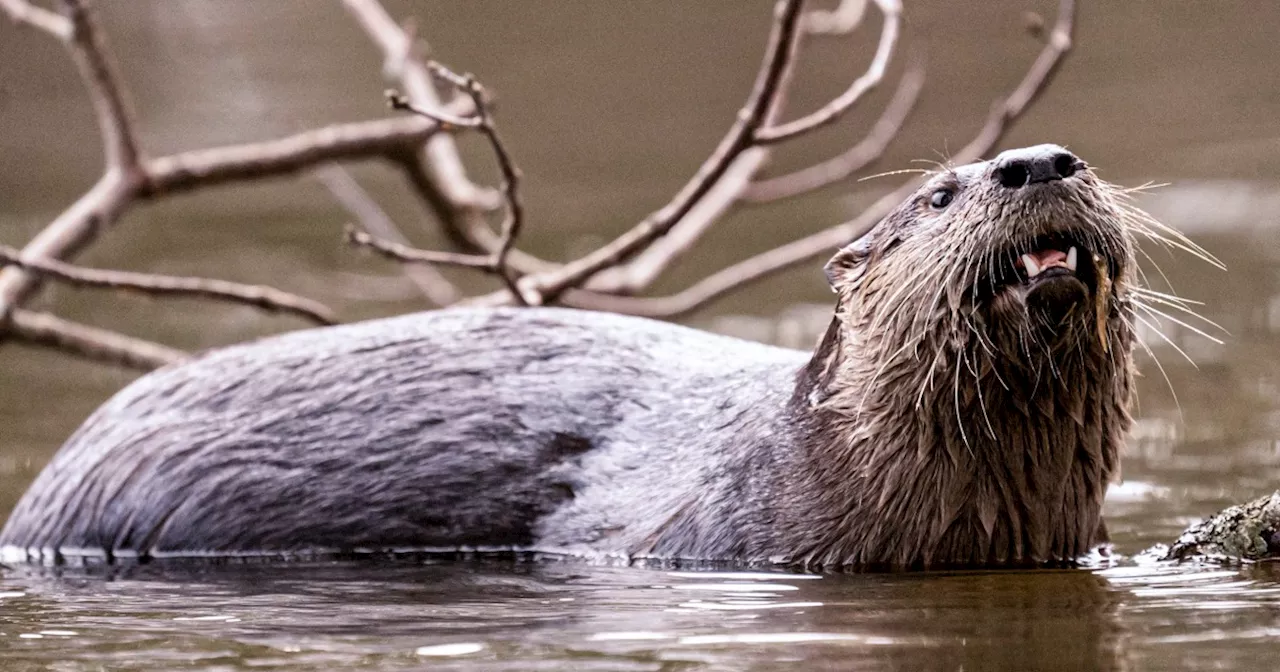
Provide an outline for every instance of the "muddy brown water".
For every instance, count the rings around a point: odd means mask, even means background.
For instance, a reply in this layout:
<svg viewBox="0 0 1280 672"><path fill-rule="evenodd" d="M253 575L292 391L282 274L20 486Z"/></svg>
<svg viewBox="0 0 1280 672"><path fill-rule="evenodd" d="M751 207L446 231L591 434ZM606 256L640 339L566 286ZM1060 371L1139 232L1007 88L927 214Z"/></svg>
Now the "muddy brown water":
<svg viewBox="0 0 1280 672"><path fill-rule="evenodd" d="M509 669L696 670L783 669L1263 669L1280 654L1280 574L1275 567L1166 566L1144 560L1139 552L1222 506L1280 488L1280 123L1273 27L1280 24L1276 2L1084 1L1077 49L1056 83L1003 145L1066 143L1116 183L1170 183L1141 198L1146 208L1195 238L1229 265L1225 274L1189 257L1149 250L1172 285L1230 333L1221 347L1170 321L1144 335L1168 378L1144 355L1137 425L1124 458L1125 482L1110 494L1106 509L1121 561L1106 567L1067 571L838 576L677 572L555 563L397 563L190 568L167 574L53 576L0 567L0 669ZM529 249L550 257L566 257L628 226L672 193L713 146L748 88L768 23L768 2L487 1L390 3L397 17L415 13L438 58L477 73L501 95L500 121L527 176ZM336 3L132 0L102 4L105 28L122 64L143 140L152 153L278 136L321 123L382 115L378 56ZM273 283L327 301L350 320L416 310L423 305L395 269L337 244L344 215L315 181L304 177L189 195L137 209L83 258L90 264ZM93 121L70 63L49 39L0 24L0 242L20 245L93 181L100 161ZM930 77L923 104L879 170L897 169L961 146L975 130L992 99L1015 81L1038 47L1020 31L1023 11L1053 12L1051 3L907 1L910 34L928 51ZM0 519L70 431L132 375L8 343L0 349ZM303 325L243 309L184 302L163 303L58 288L40 300L62 314L189 348L211 347ZM887 178L846 184L796 202L732 214L661 286L670 290L743 256L850 216L894 181ZM688 320L701 327L804 347L830 301L816 263L732 296ZM862 63L873 35L866 26L854 41L819 40L807 54L793 109L815 105ZM353 171L419 243L440 242L395 175L374 164ZM872 116L868 114L780 157L784 168L848 143ZM471 165L488 166L483 146L471 139L464 146Z"/></svg>

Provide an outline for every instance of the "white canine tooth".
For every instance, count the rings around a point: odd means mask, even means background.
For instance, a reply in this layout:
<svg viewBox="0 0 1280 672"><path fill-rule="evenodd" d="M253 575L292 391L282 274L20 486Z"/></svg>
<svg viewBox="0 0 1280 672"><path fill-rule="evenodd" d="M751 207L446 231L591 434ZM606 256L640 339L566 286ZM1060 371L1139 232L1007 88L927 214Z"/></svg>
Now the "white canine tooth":
<svg viewBox="0 0 1280 672"><path fill-rule="evenodd" d="M1041 270L1034 258L1029 254L1025 254L1021 256L1029 278L1034 278L1040 274Z"/></svg>
<svg viewBox="0 0 1280 672"><path fill-rule="evenodd" d="M1070 271L1074 273L1077 269L1078 254L1076 246L1072 246L1069 250L1067 256L1066 265Z"/></svg>

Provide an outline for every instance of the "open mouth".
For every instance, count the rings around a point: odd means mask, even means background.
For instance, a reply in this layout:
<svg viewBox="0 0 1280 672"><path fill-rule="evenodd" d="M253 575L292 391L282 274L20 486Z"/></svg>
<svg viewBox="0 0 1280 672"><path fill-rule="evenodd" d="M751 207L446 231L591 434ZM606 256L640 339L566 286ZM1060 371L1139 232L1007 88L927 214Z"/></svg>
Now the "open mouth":
<svg viewBox="0 0 1280 672"><path fill-rule="evenodd" d="M1020 289L1028 293L1042 287L1050 285L1071 285L1091 291L1097 288L1098 272L1093 251L1081 242L1080 237L1065 233L1040 236L1032 240L1027 244L1008 249L1001 256L1005 263L997 272L993 289Z"/></svg>
<svg viewBox="0 0 1280 672"><path fill-rule="evenodd" d="M995 257L996 264L989 268L988 279L979 284L978 291L992 298L1006 296L1031 307L1064 315L1079 303L1086 303L1106 292L1100 290L1100 285L1111 277L1111 261L1100 256L1082 241L1092 238L1068 229L1023 241L1006 248Z"/></svg>

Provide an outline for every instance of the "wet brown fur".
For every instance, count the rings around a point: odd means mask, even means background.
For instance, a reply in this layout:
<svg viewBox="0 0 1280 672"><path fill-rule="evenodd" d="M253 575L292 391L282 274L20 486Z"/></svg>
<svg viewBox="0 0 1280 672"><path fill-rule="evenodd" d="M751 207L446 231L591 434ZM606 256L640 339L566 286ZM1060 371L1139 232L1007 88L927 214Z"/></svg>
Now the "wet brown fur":
<svg viewBox="0 0 1280 672"><path fill-rule="evenodd" d="M1133 394L1133 335L1128 316L1134 244L1125 212L1112 189L1087 170L1065 180L1010 190L990 179L990 163L938 174L863 239L839 253L827 270L839 298L837 312L802 376L793 402L807 425L806 438L786 465L779 465L798 532L785 542L792 560L808 565L923 566L1056 562L1077 558L1102 540L1100 509L1109 482L1119 476L1119 451L1131 421L1128 411ZM986 296L983 284L1008 260L1003 254L1042 235L1072 231L1105 260L1111 282L1094 283L1109 295L1080 297L1063 316L1027 304L1011 291ZM930 209L928 196L941 186L957 190L954 202L938 213Z"/></svg>

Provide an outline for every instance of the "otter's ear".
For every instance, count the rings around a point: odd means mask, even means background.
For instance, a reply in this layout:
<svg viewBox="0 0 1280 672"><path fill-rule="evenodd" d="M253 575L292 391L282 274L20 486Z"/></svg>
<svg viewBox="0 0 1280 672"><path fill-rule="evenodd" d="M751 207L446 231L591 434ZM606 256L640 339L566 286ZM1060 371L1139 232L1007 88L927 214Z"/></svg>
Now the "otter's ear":
<svg viewBox="0 0 1280 672"><path fill-rule="evenodd" d="M866 268L866 261L871 254L873 239L872 234L867 234L838 251L835 255L824 267L825 274L832 289L837 293L843 288L857 281Z"/></svg>

